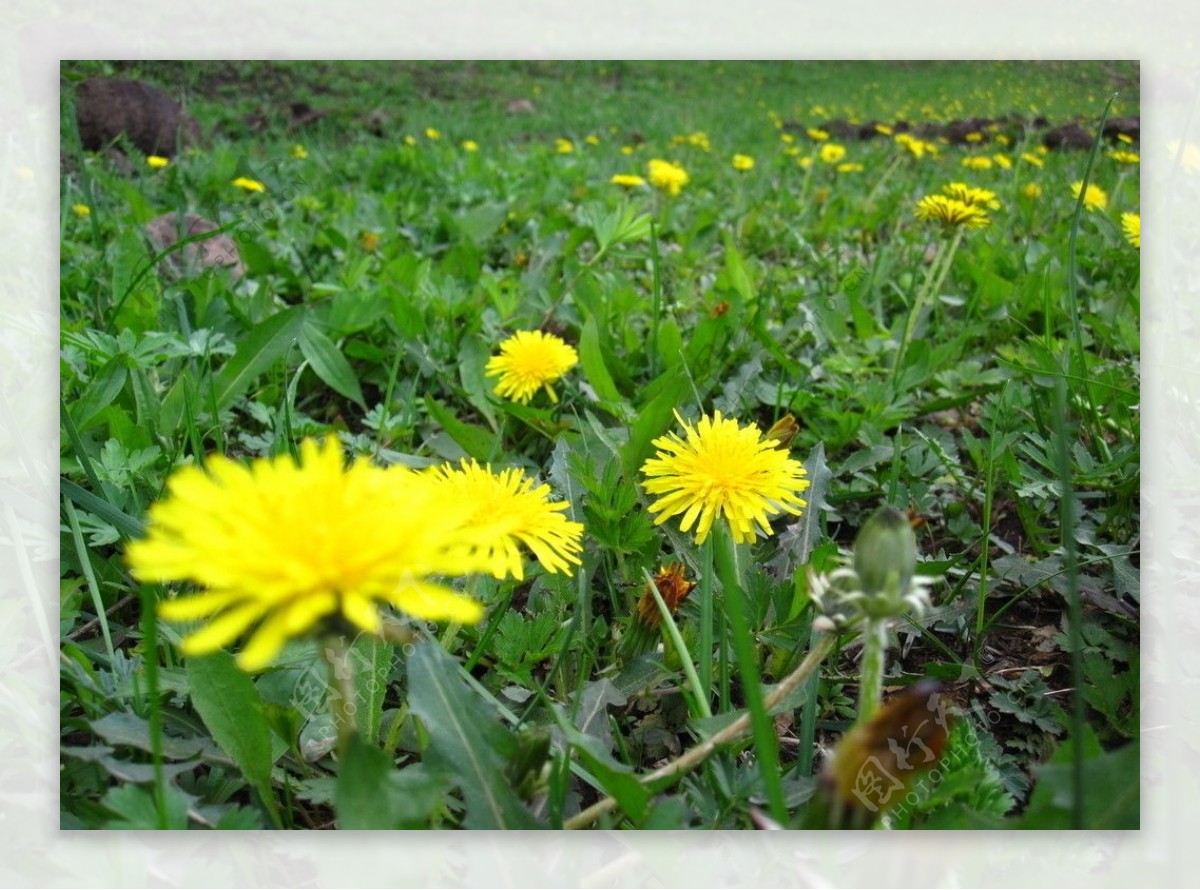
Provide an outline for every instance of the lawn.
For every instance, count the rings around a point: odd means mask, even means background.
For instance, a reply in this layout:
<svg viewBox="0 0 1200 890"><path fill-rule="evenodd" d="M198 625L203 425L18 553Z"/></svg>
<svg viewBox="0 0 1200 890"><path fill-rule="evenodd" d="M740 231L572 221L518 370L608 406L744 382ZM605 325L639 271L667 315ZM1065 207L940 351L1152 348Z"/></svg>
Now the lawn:
<svg viewBox="0 0 1200 890"><path fill-rule="evenodd" d="M61 827L66 828L1137 828L1139 824L1139 69L1129 62L660 62L326 63L64 62L61 71ZM123 140L86 148L75 118L78 85L97 75L140 79L183 101L201 136L159 158ZM1055 137L1069 123L1085 137L1078 148Z"/></svg>

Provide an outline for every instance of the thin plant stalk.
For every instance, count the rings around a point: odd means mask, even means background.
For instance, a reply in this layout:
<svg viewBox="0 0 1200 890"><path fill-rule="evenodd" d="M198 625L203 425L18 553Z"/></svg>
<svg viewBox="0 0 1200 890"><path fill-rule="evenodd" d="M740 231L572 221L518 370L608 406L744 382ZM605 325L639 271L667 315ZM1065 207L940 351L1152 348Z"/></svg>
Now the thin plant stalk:
<svg viewBox="0 0 1200 890"><path fill-rule="evenodd" d="M730 629L752 727L755 747L758 755L759 771L766 790L772 818L782 824L787 817L780 772L778 744L773 722L764 704L757 662L757 654L748 616L748 611L737 558L736 547L730 530L723 521L714 524L716 568L723 588L726 615L730 622Z"/></svg>
<svg viewBox="0 0 1200 890"><path fill-rule="evenodd" d="M698 710L701 717L712 717L708 696L707 688L702 685L691 657L685 645L673 616L648 571L643 568L643 574L660 613L663 625L679 656L682 667L693 690Z"/></svg>
<svg viewBox="0 0 1200 890"><path fill-rule="evenodd" d="M861 724L870 719L878 709L882 700L882 690L888 643L888 632L887 619L869 617L866 621L864 632L864 641L861 666L858 713L856 722Z"/></svg>
<svg viewBox="0 0 1200 890"><path fill-rule="evenodd" d="M893 371L893 387L901 371L903 359L912 336L918 318L928 304L941 287L949 271L955 254L963 238L963 231L960 227L949 242L942 240L934 260L907 317L900 344L897 350Z"/></svg>
<svg viewBox="0 0 1200 890"><path fill-rule="evenodd" d="M337 749L339 754L344 754L357 729L355 717L355 703L356 693L354 688L352 663L349 657L349 646L342 637L331 635L323 640L320 649L322 656L327 662L330 673L330 700L332 716L337 732Z"/></svg>
<svg viewBox="0 0 1200 890"><path fill-rule="evenodd" d="M699 657L698 680L707 703L711 695L714 634L713 581L713 540L711 536L702 546L702 562L699 580L699 600L700 610L699 633Z"/></svg>

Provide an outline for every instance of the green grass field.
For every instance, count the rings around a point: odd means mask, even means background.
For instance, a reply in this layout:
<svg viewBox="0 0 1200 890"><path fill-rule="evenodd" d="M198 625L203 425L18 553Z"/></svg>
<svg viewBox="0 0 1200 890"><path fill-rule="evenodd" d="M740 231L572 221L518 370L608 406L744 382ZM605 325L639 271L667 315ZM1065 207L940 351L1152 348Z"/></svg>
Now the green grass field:
<svg viewBox="0 0 1200 890"><path fill-rule="evenodd" d="M62 64L61 349L62 422L61 817L62 828L1136 828L1139 823L1139 171L1137 138L1102 137L1093 151L1043 147L1049 128L1139 116L1136 62L68 63ZM136 149L83 151L75 124L74 87L92 75L139 77L184 100L204 139L156 166ZM145 225L167 213L207 218L216 230L153 244ZM236 244L242 273L184 260L219 235ZM522 353L508 338L532 330L554 338ZM658 466L682 493L678 504L653 481Z"/></svg>

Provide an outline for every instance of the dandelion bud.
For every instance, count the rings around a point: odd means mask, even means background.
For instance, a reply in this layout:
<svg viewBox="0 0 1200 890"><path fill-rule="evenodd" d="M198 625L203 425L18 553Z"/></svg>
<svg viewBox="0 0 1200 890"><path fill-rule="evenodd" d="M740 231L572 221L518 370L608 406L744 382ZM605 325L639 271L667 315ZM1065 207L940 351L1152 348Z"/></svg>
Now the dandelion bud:
<svg viewBox="0 0 1200 890"><path fill-rule="evenodd" d="M886 506L879 509L860 530L853 547L853 564L860 581L862 592L870 597L881 594L891 600L905 597L915 573L917 558L917 544L915 535L904 513L892 507Z"/></svg>

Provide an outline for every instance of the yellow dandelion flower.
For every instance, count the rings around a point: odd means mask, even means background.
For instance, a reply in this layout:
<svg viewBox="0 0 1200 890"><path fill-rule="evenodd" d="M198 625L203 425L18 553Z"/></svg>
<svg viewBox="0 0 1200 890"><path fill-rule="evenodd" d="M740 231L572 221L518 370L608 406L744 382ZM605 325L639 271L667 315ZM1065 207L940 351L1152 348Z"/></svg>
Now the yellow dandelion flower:
<svg viewBox="0 0 1200 890"><path fill-rule="evenodd" d="M567 574L580 564L582 524L570 520L563 512L571 506L568 501L552 501L549 485L537 483L518 469L506 469L497 473L473 460L464 461L457 467L443 466L431 471L445 495L453 501L472 505L465 527L478 535L478 541L467 548L468 561L481 561L495 578L525 578L520 544L531 551L546 571Z"/></svg>
<svg viewBox="0 0 1200 890"><path fill-rule="evenodd" d="M1125 212L1121 214L1121 226L1126 239L1132 246L1140 250L1140 213Z"/></svg>
<svg viewBox="0 0 1200 890"><path fill-rule="evenodd" d="M810 156L806 156L802 157L797 157L797 164L802 168L806 169L810 167L814 159Z"/></svg>
<svg viewBox="0 0 1200 890"><path fill-rule="evenodd" d="M942 192L946 195L970 205L998 210L1002 206L994 192L990 190L971 186L961 182L953 182L943 186Z"/></svg>
<svg viewBox="0 0 1200 890"><path fill-rule="evenodd" d="M305 147L300 144L294 144L291 150L291 156L296 159L308 159L308 153Z"/></svg>
<svg viewBox="0 0 1200 890"><path fill-rule="evenodd" d="M702 130L686 135L686 142L691 145L700 149L706 152L711 151L711 145L708 134Z"/></svg>
<svg viewBox="0 0 1200 890"><path fill-rule="evenodd" d="M994 140L998 143L1006 146L1011 144L1011 139L1007 134L999 133L994 136Z"/></svg>
<svg viewBox="0 0 1200 890"><path fill-rule="evenodd" d="M164 157L155 155L151 155L146 157L146 162L149 167L153 169L159 169L164 168L169 165L170 161Z"/></svg>
<svg viewBox="0 0 1200 890"><path fill-rule="evenodd" d="M957 227L970 228L984 228L991 222L982 208L944 195L929 195L921 199L917 204L915 214L918 219L940 223L948 229Z"/></svg>
<svg viewBox="0 0 1200 890"><path fill-rule="evenodd" d="M407 146L413 146L417 144L417 140L416 137L410 134L404 136L402 142Z"/></svg>
<svg viewBox="0 0 1200 890"><path fill-rule="evenodd" d="M1093 211L1104 210L1107 206L1107 195L1099 186L1089 183L1083 195L1083 203L1086 210ZM1075 181L1070 186L1073 198L1078 200L1083 186L1082 181Z"/></svg>
<svg viewBox="0 0 1200 890"><path fill-rule="evenodd" d="M477 142L473 140L468 139L462 141L461 146L462 149L467 152L476 152L479 150L479 146Z"/></svg>
<svg viewBox="0 0 1200 890"><path fill-rule="evenodd" d="M1026 184L1022 189L1021 193L1025 197L1031 199L1036 199L1041 197L1042 193L1042 189L1039 184L1031 182Z"/></svg>
<svg viewBox="0 0 1200 890"><path fill-rule="evenodd" d="M853 162L847 162L838 165L836 168L837 172L842 173L846 173L861 172L865 169L863 163Z"/></svg>
<svg viewBox="0 0 1200 890"><path fill-rule="evenodd" d="M634 146L629 145L625 145L620 148L620 153L627 156L633 154L636 150Z"/></svg>
<svg viewBox="0 0 1200 890"><path fill-rule="evenodd" d="M808 128L806 131L806 135L813 141L821 142L830 139L830 133L819 128Z"/></svg>
<svg viewBox="0 0 1200 890"><path fill-rule="evenodd" d="M966 142L975 143L983 142L984 137L983 133L976 131L968 133L964 137Z"/></svg>
<svg viewBox="0 0 1200 890"><path fill-rule="evenodd" d="M713 417L703 416L694 427L676 413L676 418L685 430L685 438L673 432L655 440L656 456L647 460L641 468L646 492L659 497L648 509L657 516L655 523L660 525L673 516L682 515L680 530L688 534L694 525L697 544L706 541L714 521L724 516L735 542L753 542L757 530L770 535L769 518L780 513L798 514L807 503L797 495L809 486L803 465L765 439L756 424L744 427L716 412Z"/></svg>
<svg viewBox="0 0 1200 890"><path fill-rule="evenodd" d="M88 205L80 203L76 203L71 206L72 213L80 217L86 217L90 215L91 211Z"/></svg>
<svg viewBox="0 0 1200 890"><path fill-rule="evenodd" d="M1109 151L1108 156L1119 163L1128 164L1140 164L1140 156L1138 153L1124 150Z"/></svg>
<svg viewBox="0 0 1200 890"><path fill-rule="evenodd" d="M571 154L574 150L574 143L569 139L560 137L555 139L555 152L562 154Z"/></svg>
<svg viewBox="0 0 1200 890"><path fill-rule="evenodd" d="M500 344L500 353L491 357L486 366L486 376L499 376L494 390L499 396L527 404L538 391L544 388L553 402L557 402L557 396L550 384L560 378L578 362L578 354L574 348L555 335L537 331L518 331Z"/></svg>
<svg viewBox="0 0 1200 890"><path fill-rule="evenodd" d="M845 147L839 144L826 142L821 147L819 151L819 156L822 161L828 164L835 164L841 161L845 156L847 152Z"/></svg>
<svg viewBox="0 0 1200 890"><path fill-rule="evenodd" d="M733 168L738 171L747 171L753 168L755 164L754 159L748 155L740 154L735 154L732 158L731 163Z"/></svg>
<svg viewBox="0 0 1200 890"><path fill-rule="evenodd" d="M874 126L874 130L882 135L891 136L894 132L892 127L881 123L876 123Z"/></svg>
<svg viewBox="0 0 1200 890"><path fill-rule="evenodd" d="M639 175L633 174L614 174L610 179L611 183L630 188L640 186L645 184L645 179Z"/></svg>
<svg viewBox="0 0 1200 890"><path fill-rule="evenodd" d="M430 127L425 129L424 134L427 139L433 141L439 140L441 137L440 131L435 128Z"/></svg>
<svg viewBox="0 0 1200 890"><path fill-rule="evenodd" d="M998 153L991 156L996 165L1002 169L1011 169L1012 165L1011 159L1006 154Z"/></svg>
<svg viewBox="0 0 1200 890"><path fill-rule="evenodd" d="M254 192L264 192L265 186L261 181L246 177L239 177L231 181L231 184L247 191Z"/></svg>
<svg viewBox="0 0 1200 890"><path fill-rule="evenodd" d="M993 162L990 157L982 156L969 156L963 158L961 162L962 166L976 170L982 170L989 169L993 166Z"/></svg>
<svg viewBox="0 0 1200 890"><path fill-rule="evenodd" d="M780 134L780 140L787 145L791 145L795 140L795 136L791 133L784 132Z"/></svg>
<svg viewBox="0 0 1200 890"><path fill-rule="evenodd" d="M683 167L661 159L653 159L648 162L648 177L651 184L672 196L677 196L689 181L689 176Z"/></svg>
<svg viewBox="0 0 1200 890"><path fill-rule="evenodd" d="M585 138L584 142L590 145L595 146L600 144L600 138L594 135L589 135Z"/></svg>
<svg viewBox="0 0 1200 890"><path fill-rule="evenodd" d="M330 437L322 446L309 439L301 444L299 463L289 456L254 460L249 467L223 456L210 457L203 468L188 465L169 477L167 497L150 507L147 537L130 544L125 552L135 578L145 582L190 581L202 587L202 591L160 602L159 613L166 621L207 621L183 639L183 653L198 656L215 651L251 632L237 664L249 672L268 666L290 639L307 635L340 618L372 634L381 630L380 604L419 618L474 623L482 617L482 607L472 599L426 579L432 576L462 575L486 569L482 561L469 556L475 533L464 528L471 506L448 499L430 476L400 467L380 468L361 457L346 468L340 443Z"/></svg>
<svg viewBox="0 0 1200 890"><path fill-rule="evenodd" d="M1039 155L1032 152L1023 152L1020 156L1022 160L1032 165L1040 168L1044 166L1044 159Z"/></svg>

